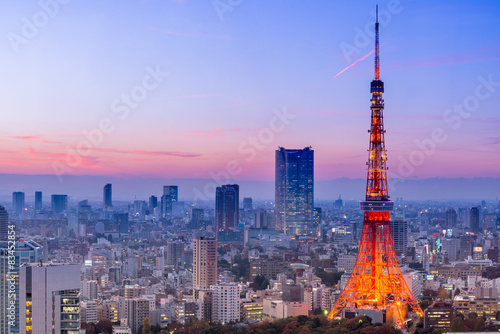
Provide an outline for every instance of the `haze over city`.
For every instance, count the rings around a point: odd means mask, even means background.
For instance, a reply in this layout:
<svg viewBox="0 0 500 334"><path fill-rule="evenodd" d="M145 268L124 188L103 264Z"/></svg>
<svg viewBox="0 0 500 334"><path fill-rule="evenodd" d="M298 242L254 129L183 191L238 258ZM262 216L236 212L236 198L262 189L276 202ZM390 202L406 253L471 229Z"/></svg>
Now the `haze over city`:
<svg viewBox="0 0 500 334"><path fill-rule="evenodd" d="M285 1L279 5L266 2L244 1L233 7L216 7L215 2L173 1L124 1L116 11L116 4L99 2L72 2L62 5L48 21L40 24L33 18L42 8L34 2L6 3L0 17L0 31L6 38L2 39L1 84L3 113L2 150L0 174L53 175L54 188L64 189L64 180L71 175L118 177L138 183L142 178L183 179L204 179L222 178L229 162L237 162L230 179L240 182L272 182L274 175L274 151L279 146L294 148L312 147L315 151L315 182L342 178L363 179L365 175L369 96L367 88L372 75L374 3L366 1L366 5L322 1L312 6L304 1ZM495 2L444 1L432 4L414 1L380 3L382 78L386 85L386 114L389 178L416 180L431 178L496 178L485 183L498 188L499 168L500 119L497 113L500 101L498 29L499 5ZM478 182L476 191L487 191L494 198L493 189ZM330 199L350 189L333 189ZM124 198L135 191L130 187L124 189ZM6 196L13 190L10 185L1 192Z"/></svg>

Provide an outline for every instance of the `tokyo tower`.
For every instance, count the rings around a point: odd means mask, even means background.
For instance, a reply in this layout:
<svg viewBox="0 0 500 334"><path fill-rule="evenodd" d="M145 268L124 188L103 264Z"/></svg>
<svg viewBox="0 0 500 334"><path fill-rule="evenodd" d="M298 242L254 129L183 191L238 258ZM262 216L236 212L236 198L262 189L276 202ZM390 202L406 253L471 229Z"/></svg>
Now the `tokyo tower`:
<svg viewBox="0 0 500 334"><path fill-rule="evenodd" d="M385 146L383 119L384 101L382 97L384 90L384 84L380 79L378 5L375 27L375 77L371 84L371 119L370 136L367 183L365 201L360 202L361 209L364 213L364 219L359 249L355 265L347 284L327 317L332 319L338 316L343 309L349 309L353 311L364 309L386 312L386 322L392 322L401 329L405 328L405 319L409 306L422 318L423 312L408 287L402 275L397 261L391 232L390 213L393 208L393 201L389 200L387 181L387 158Z"/></svg>

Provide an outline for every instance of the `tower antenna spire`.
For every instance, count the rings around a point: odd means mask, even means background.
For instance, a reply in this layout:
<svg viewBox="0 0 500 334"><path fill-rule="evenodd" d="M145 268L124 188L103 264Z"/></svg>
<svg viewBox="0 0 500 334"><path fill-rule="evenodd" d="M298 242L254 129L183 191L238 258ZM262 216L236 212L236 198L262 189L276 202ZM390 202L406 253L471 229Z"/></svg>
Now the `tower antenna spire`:
<svg viewBox="0 0 500 334"><path fill-rule="evenodd" d="M394 243L392 237L390 213L393 209L394 202L389 200L387 180L387 153L385 148L384 107L383 95L384 91L384 84L379 77L379 37L378 4L376 10L375 37L375 78L371 83L371 126L369 131L370 135L366 193L366 199L359 204L364 216L362 232L356 262L348 281L328 316L331 319L341 316L341 312L345 309L356 311L360 309L368 309L381 314L390 314L396 326L405 330L408 306L421 318L423 313L418 303L409 289L398 265Z"/></svg>
<svg viewBox="0 0 500 334"><path fill-rule="evenodd" d="M375 80L379 80L380 78L380 69L379 50L379 31L378 12L378 3L376 6L376 14L375 33Z"/></svg>

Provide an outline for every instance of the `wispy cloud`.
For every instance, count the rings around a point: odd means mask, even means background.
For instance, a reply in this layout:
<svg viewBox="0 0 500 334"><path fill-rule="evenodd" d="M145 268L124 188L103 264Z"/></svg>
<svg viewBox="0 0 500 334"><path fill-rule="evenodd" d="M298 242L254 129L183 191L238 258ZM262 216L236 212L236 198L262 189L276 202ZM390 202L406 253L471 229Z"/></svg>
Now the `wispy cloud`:
<svg viewBox="0 0 500 334"><path fill-rule="evenodd" d="M132 155L156 156L167 156L187 158L197 157L201 156L200 154L192 153L181 152L159 151L134 150L127 150L111 148L104 148L98 147L93 150L100 152L112 153Z"/></svg>
<svg viewBox="0 0 500 334"><path fill-rule="evenodd" d="M44 137L40 135L30 135L28 136L12 136L12 138L22 140L38 140Z"/></svg>

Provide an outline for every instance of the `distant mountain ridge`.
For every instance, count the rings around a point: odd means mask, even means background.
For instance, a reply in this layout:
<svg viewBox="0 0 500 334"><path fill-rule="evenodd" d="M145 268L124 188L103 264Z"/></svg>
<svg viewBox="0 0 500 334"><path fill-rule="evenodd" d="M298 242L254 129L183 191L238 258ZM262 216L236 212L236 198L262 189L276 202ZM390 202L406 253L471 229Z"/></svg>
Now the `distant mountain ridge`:
<svg viewBox="0 0 500 334"><path fill-rule="evenodd" d="M2 203L10 204L12 199L12 191L22 191L26 193L26 202L34 202L34 191L41 190L44 194L44 201L50 201L50 194L68 194L73 200L86 199L98 201L102 200L102 194L103 186L107 183L113 183L113 198L117 200L128 200L141 199L145 200L152 195L160 196L164 185L179 185L179 200L213 200L216 187L221 184L236 183L240 184L240 198L247 197L264 200L274 200L274 181L226 180L171 178L159 178L88 176L66 175L61 183L55 175L40 175L0 174L0 199ZM399 197L410 200L478 200L497 201L500 194L500 178L430 178L428 179L395 179L389 180L389 192L392 199ZM341 195L343 199L361 200L363 196L366 183L364 179L337 178L330 180L315 181L315 199L324 200L335 200Z"/></svg>

